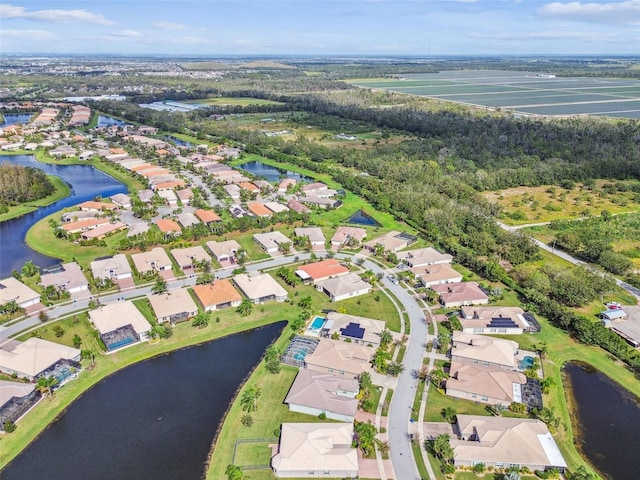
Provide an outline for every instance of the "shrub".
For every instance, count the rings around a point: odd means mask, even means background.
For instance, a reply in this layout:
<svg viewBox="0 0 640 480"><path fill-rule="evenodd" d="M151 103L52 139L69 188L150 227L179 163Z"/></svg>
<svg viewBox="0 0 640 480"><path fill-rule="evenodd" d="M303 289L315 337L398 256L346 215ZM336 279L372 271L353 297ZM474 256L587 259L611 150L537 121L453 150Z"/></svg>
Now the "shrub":
<svg viewBox="0 0 640 480"><path fill-rule="evenodd" d="M325 413L323 412L319 414L318 417L321 420L325 420L327 417Z"/></svg>
<svg viewBox="0 0 640 480"><path fill-rule="evenodd" d="M249 414L244 414L241 418L241 423L246 427L250 427L252 426L254 421L252 416Z"/></svg>
<svg viewBox="0 0 640 480"><path fill-rule="evenodd" d="M7 419L3 424L3 428L5 432L10 433L14 432L15 431L17 427L13 421L9 419Z"/></svg>

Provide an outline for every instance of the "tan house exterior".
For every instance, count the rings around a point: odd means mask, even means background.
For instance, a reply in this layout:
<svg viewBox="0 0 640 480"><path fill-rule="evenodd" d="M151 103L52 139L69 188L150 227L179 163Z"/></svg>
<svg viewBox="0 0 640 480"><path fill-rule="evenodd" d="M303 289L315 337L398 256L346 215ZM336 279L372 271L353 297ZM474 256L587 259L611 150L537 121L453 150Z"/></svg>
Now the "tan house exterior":
<svg viewBox="0 0 640 480"><path fill-rule="evenodd" d="M362 280L356 273L350 272L348 274L328 279L324 281L317 283L316 288L328 295L331 301L334 302L340 301L345 299L370 293L372 288L370 284Z"/></svg>
<svg viewBox="0 0 640 480"><path fill-rule="evenodd" d="M90 264L94 278L100 278L116 280L131 278L132 274L132 270L126 257L124 254L117 254L111 257L99 260L93 261Z"/></svg>
<svg viewBox="0 0 640 480"><path fill-rule="evenodd" d="M243 274L237 275L233 278L234 282L245 296L250 299L253 303L260 304L270 300L275 300L282 303L287 297L288 293L272 276L266 273L256 273L252 274Z"/></svg>
<svg viewBox="0 0 640 480"><path fill-rule="evenodd" d="M452 283L458 283L462 282L463 276L447 263L443 263L441 264L437 264L411 268L410 270L423 286L430 287L433 285L440 285Z"/></svg>
<svg viewBox="0 0 640 480"><path fill-rule="evenodd" d="M430 288L439 294L440 302L445 308L452 308L470 305L483 305L489 303L489 298L482 290L476 282L459 282L440 285L432 285Z"/></svg>
<svg viewBox="0 0 640 480"><path fill-rule="evenodd" d="M479 368L486 369L517 370L517 364L516 357L518 350L518 344L514 341L455 331L452 337L451 357L452 361L457 361L468 364L473 364Z"/></svg>
<svg viewBox="0 0 640 480"><path fill-rule="evenodd" d="M380 345L382 331L387 327L384 321L363 317L341 313L333 311L328 313L326 318L327 320L323 328L323 334L331 338L335 335L341 340L348 339L354 343L377 347Z"/></svg>
<svg viewBox="0 0 640 480"><path fill-rule="evenodd" d="M89 311L89 321L97 328L101 335L106 335L124 327L129 326L135 331L141 341L147 340L151 329L151 325L131 301L125 301L103 305L96 309Z"/></svg>
<svg viewBox="0 0 640 480"><path fill-rule="evenodd" d="M242 248L238 242L234 240L227 240L218 242L214 241L210 241L206 242L206 246L212 253L214 257L218 262L227 261L235 264L236 252Z"/></svg>
<svg viewBox="0 0 640 480"><path fill-rule="evenodd" d="M40 294L33 290L23 283L13 277L7 277L7 278L0 280L0 305L3 305L12 301L14 301L19 307L26 308L34 305L40 302Z"/></svg>
<svg viewBox="0 0 640 480"><path fill-rule="evenodd" d="M8 375L16 374L21 377L25 377L32 381L61 362L76 362L80 360L81 350L34 337L32 337L23 342L7 339L0 341L0 371Z"/></svg>
<svg viewBox="0 0 640 480"><path fill-rule="evenodd" d="M504 370L489 370L478 368L474 365L452 360L449 374L450 376L446 381L446 395L491 405L500 405L507 407L513 402L524 403L522 397L522 388L527 382L527 378L523 373Z"/></svg>
<svg viewBox="0 0 640 480"><path fill-rule="evenodd" d="M198 309L195 303L186 289L179 288L157 295L152 294L147 296L154 312L159 323L169 322L173 324L184 321L198 314Z"/></svg>
<svg viewBox="0 0 640 480"><path fill-rule="evenodd" d="M280 244L288 243L293 247L293 242L283 234L277 230L272 232L263 233L255 234L253 237L255 242L266 252L271 254L278 253Z"/></svg>
<svg viewBox="0 0 640 480"><path fill-rule="evenodd" d="M371 361L375 353L375 348L359 344L349 343L343 341L321 338L314 352L305 357L306 368L310 370L326 373L346 378L357 378L361 373L370 371L372 367Z"/></svg>
<svg viewBox="0 0 640 480"><path fill-rule="evenodd" d="M88 282L79 265L75 262L61 264L60 270L54 273L41 274L40 284L46 287L51 285L60 290L68 291L71 294L89 290Z"/></svg>
<svg viewBox="0 0 640 480"><path fill-rule="evenodd" d="M172 270L172 265L171 260L164 249L160 247L156 247L147 252L143 252L131 255L132 260L138 273L145 274L154 271Z"/></svg>
<svg viewBox="0 0 640 480"><path fill-rule="evenodd" d="M180 268L185 272L195 270L196 263L204 261L211 262L211 258L202 246L198 245L192 247L176 249L171 249L171 254Z"/></svg>
<svg viewBox="0 0 640 480"><path fill-rule="evenodd" d="M401 236L401 232L395 231L390 231L382 236L363 243L364 250L373 253L379 244L383 252L396 252L408 246L409 244L409 240Z"/></svg>
<svg viewBox="0 0 640 480"><path fill-rule="evenodd" d="M354 433L353 424L339 423L283 423L282 427L278 452L272 459L271 463L275 476L279 478L357 478L359 473L358 457L357 450L352 447Z"/></svg>
<svg viewBox="0 0 640 480"><path fill-rule="evenodd" d="M308 237L311 245L313 247L315 246L320 247L320 246L324 247L326 240L321 228L317 227L299 227L295 228L294 232L297 237Z"/></svg>
<svg viewBox="0 0 640 480"><path fill-rule="evenodd" d="M398 259L402 261L412 268L429 265L434 265L446 263L451 263L453 259L453 256L439 252L431 247L425 247L427 248L416 249L407 251L399 252L397 254Z"/></svg>
<svg viewBox="0 0 640 480"><path fill-rule="evenodd" d="M344 245L347 241L353 238L355 240L359 243L363 241L367 234L366 229L357 227L341 226L336 231L331 240L331 245L334 247L340 247Z"/></svg>
<svg viewBox="0 0 640 480"><path fill-rule="evenodd" d="M456 467L471 466L482 462L486 467L507 468L511 466L526 467L531 471L554 467L563 470L568 467L555 441L545 424L539 420L488 416L463 415L459 414L457 418L457 429L460 433L460 439L451 440L451 444L454 454L454 463Z"/></svg>
<svg viewBox="0 0 640 480"><path fill-rule="evenodd" d="M521 334L531 326L524 317L524 310L518 307L510 307L488 306L484 307L474 306L466 306L461 308L461 313L459 317L460 322L465 333L498 335L513 334Z"/></svg>

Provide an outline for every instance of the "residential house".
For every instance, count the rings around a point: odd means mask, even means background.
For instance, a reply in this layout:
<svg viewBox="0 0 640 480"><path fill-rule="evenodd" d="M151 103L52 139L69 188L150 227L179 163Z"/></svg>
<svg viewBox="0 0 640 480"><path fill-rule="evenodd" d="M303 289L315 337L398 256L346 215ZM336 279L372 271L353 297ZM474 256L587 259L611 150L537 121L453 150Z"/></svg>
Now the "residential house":
<svg viewBox="0 0 640 480"><path fill-rule="evenodd" d="M367 232L364 228L345 226L340 226L336 231L331 240L332 246L337 247L341 247L343 246L351 241L355 241L356 245L363 241L367 234Z"/></svg>
<svg viewBox="0 0 640 480"><path fill-rule="evenodd" d="M384 252L396 252L408 246L410 242L410 237L402 234L401 232L395 231L391 231L381 236L363 243L363 247L367 252L374 253L378 247Z"/></svg>
<svg viewBox="0 0 640 480"><path fill-rule="evenodd" d="M79 349L74 348L35 337L32 337L23 342L11 339L0 340L0 372L9 375L16 375L33 381L42 376L54 375L61 382L67 378L63 373L66 367L73 367L80 370L79 362L81 353ZM60 372L55 375L53 371L56 366L60 366Z"/></svg>
<svg viewBox="0 0 640 480"><path fill-rule="evenodd" d="M254 303L260 304L270 300L275 300L282 303L287 297L288 293L272 276L266 273L255 273L253 274L244 274L236 275L233 279L235 283L244 295Z"/></svg>
<svg viewBox="0 0 640 480"><path fill-rule="evenodd" d="M131 301L122 301L99 306L99 308L89 311L89 320L97 329L103 342L106 346L108 351L112 351L148 339L152 327L145 317Z"/></svg>
<svg viewBox="0 0 640 480"><path fill-rule="evenodd" d="M170 219L160 219L155 222L157 226L165 237L173 235L174 236L180 235L182 231L181 227L174 221Z"/></svg>
<svg viewBox="0 0 640 480"><path fill-rule="evenodd" d="M301 203L310 205L318 207L323 209L330 208L337 208L342 205L342 201L332 198L320 197L313 195L306 195L298 199Z"/></svg>
<svg viewBox="0 0 640 480"><path fill-rule="evenodd" d="M12 301L14 301L20 308L27 308L40 302L40 294L15 278L13 277L9 277L0 280L0 305L3 305Z"/></svg>
<svg viewBox="0 0 640 480"><path fill-rule="evenodd" d="M410 268L410 270L423 286L430 287L433 285L440 285L452 283L459 283L463 281L463 276L447 263L443 263Z"/></svg>
<svg viewBox="0 0 640 480"><path fill-rule="evenodd" d="M236 263L236 253L242 248L238 242L234 240L229 240L220 242L212 241L206 242L206 246L212 253L215 259L220 263L227 262L234 264Z"/></svg>
<svg viewBox="0 0 640 480"><path fill-rule="evenodd" d="M453 259L453 256L439 252L431 247L416 249L407 251L397 252L397 258L405 263L411 268L438 264L451 263Z"/></svg>
<svg viewBox="0 0 640 480"><path fill-rule="evenodd" d="M257 186L250 182L240 182L236 185L241 189L243 189L248 191L252 193L259 193L259 189Z"/></svg>
<svg viewBox="0 0 640 480"><path fill-rule="evenodd" d="M275 231L271 232L254 234L253 238L256 243L266 252L271 254L279 252L280 245L285 244L289 244L291 248L293 245L292 241L279 231Z"/></svg>
<svg viewBox="0 0 640 480"><path fill-rule="evenodd" d="M229 185L224 185L224 189L227 193L232 199L237 201L240 197L240 194L241 188L234 184L227 184Z"/></svg>
<svg viewBox="0 0 640 480"><path fill-rule="evenodd" d="M130 226L127 235L128 238L143 234L149 231L149 224L145 222L146 223L135 223Z"/></svg>
<svg viewBox="0 0 640 480"><path fill-rule="evenodd" d="M323 414L330 419L351 423L353 422L358 406L358 401L356 397L359 391L359 380L336 377L332 375L304 369L300 369L284 401L289 407L289 411L297 412L315 416Z"/></svg>
<svg viewBox="0 0 640 480"><path fill-rule="evenodd" d="M138 191L138 198L144 203L150 203L152 200L155 194L154 194L153 190L147 189L142 190Z"/></svg>
<svg viewBox="0 0 640 480"><path fill-rule="evenodd" d="M116 210L118 206L114 203L100 202L94 201L87 201L77 205L78 209L84 211L101 212L107 210Z"/></svg>
<svg viewBox="0 0 640 480"><path fill-rule="evenodd" d="M119 280L129 278L132 276L132 271L128 261L124 254L115 254L117 255L96 260L91 262L90 265L94 278L99 279L103 279Z"/></svg>
<svg viewBox="0 0 640 480"><path fill-rule="evenodd" d="M81 233L81 238L84 240L97 240L102 239L111 234L127 228L126 224L122 222L115 222L101 225L93 229Z"/></svg>
<svg viewBox="0 0 640 480"><path fill-rule="evenodd" d="M88 282L79 265L75 262L62 264L57 270L47 273L41 274L40 283L43 287L54 286L57 290L66 291L72 294L80 292L89 292L89 287Z"/></svg>
<svg viewBox="0 0 640 480"><path fill-rule="evenodd" d="M358 454L356 448L352 447L354 432L353 424L343 423L283 423L281 431L278 452L270 461L276 478L359 478Z"/></svg>
<svg viewBox="0 0 640 480"><path fill-rule="evenodd" d="M274 213L280 213L285 212L290 210L290 208L277 202L271 201L269 201L264 203L265 206Z"/></svg>
<svg viewBox="0 0 640 480"><path fill-rule="evenodd" d="M174 191L169 189L165 189L167 190L161 190L157 192L159 197L163 199L167 205L173 208L177 207L178 202L177 201L177 197Z"/></svg>
<svg viewBox="0 0 640 480"><path fill-rule="evenodd" d="M229 211L231 215L235 218L240 218L251 215L240 205L238 204L233 204L229 207Z"/></svg>
<svg viewBox="0 0 640 480"><path fill-rule="evenodd" d="M57 228L64 231L67 234L72 234L81 233L104 225L109 224L110 220L107 218L88 218L80 220L64 223Z"/></svg>
<svg viewBox="0 0 640 480"><path fill-rule="evenodd" d="M370 292L372 287L369 283L364 281L355 273L348 273L347 275L331 278L317 284L316 288L329 296L330 300L334 302L357 296L366 294Z"/></svg>
<svg viewBox="0 0 640 480"><path fill-rule="evenodd" d="M486 467L501 468L506 468L510 466L525 467L532 471L538 470L543 471L550 468L556 468L563 471L567 465L553 437L544 423L536 419L526 419L491 416L464 415L460 413L457 417L457 430L460 434L460 439L451 441L453 451L454 465L458 467L469 467L481 463Z"/></svg>
<svg viewBox="0 0 640 480"><path fill-rule="evenodd" d="M446 381L446 395L491 405L501 405L507 408L512 402L523 403L522 389L527 382L527 377L521 372L502 370L490 370L479 368L474 365L457 361L452 361L449 373L449 377Z"/></svg>
<svg viewBox="0 0 640 480"><path fill-rule="evenodd" d="M297 227L294 232L296 237L308 237L312 247L325 247L326 240L321 228L317 227Z"/></svg>
<svg viewBox="0 0 640 480"><path fill-rule="evenodd" d="M480 305L489 303L489 297L479 286L476 282L462 282L439 285L431 285L431 289L438 293L440 298L440 303L446 308L451 308L469 305Z"/></svg>
<svg viewBox="0 0 640 480"><path fill-rule="evenodd" d="M188 212L184 212L177 215L176 216L178 222L182 227L186 228L201 223L197 216L192 213Z"/></svg>
<svg viewBox="0 0 640 480"><path fill-rule="evenodd" d="M387 328L385 321L341 313L333 311L327 314L326 322L322 330L321 335L335 339L346 340L354 343L377 347L380 345L382 332Z"/></svg>
<svg viewBox="0 0 640 480"><path fill-rule="evenodd" d="M610 329L635 348L640 348L640 306L625 305L621 308L616 310L607 310L607 316L601 317L606 328ZM623 315L615 314L616 311L622 311Z"/></svg>
<svg viewBox="0 0 640 480"><path fill-rule="evenodd" d="M159 294L152 294L147 296L148 299L159 323L169 322L173 324L184 321L198 314L198 308L187 289L178 288Z"/></svg>
<svg viewBox="0 0 640 480"><path fill-rule="evenodd" d="M195 270L196 266L199 262L208 262L210 265L211 259L202 246L198 245L193 247L173 249L172 248L171 253L179 267L186 273L188 271Z"/></svg>
<svg viewBox="0 0 640 480"><path fill-rule="evenodd" d="M350 270L346 267L337 259L332 258L300 266L295 272L297 276L301 278L305 282L311 282L315 285L328 279L349 274Z"/></svg>
<svg viewBox="0 0 640 480"><path fill-rule="evenodd" d="M364 372L369 372L372 367L371 361L375 353L375 348L364 345L325 338L321 338L315 350L307 355L304 360L306 369L326 373L342 377L356 378Z"/></svg>
<svg viewBox="0 0 640 480"><path fill-rule="evenodd" d="M41 397L36 389L34 383L27 383L16 381L0 380L0 432L5 432L4 426L5 422L10 421L15 424L21 416L40 400Z"/></svg>
<svg viewBox="0 0 640 480"><path fill-rule="evenodd" d="M207 225L214 223L218 223L222 222L221 218L217 214L217 213L211 210L196 209L194 213L199 220Z"/></svg>
<svg viewBox="0 0 640 480"><path fill-rule="evenodd" d="M230 280L226 279L219 279L210 284L194 285L193 291L200 303L206 311L220 310L220 309L239 306L242 300L242 296L234 287Z"/></svg>
<svg viewBox="0 0 640 480"><path fill-rule="evenodd" d="M132 207L131 198L129 195L121 193L111 196L110 198L116 206L121 207L119 208L129 209Z"/></svg>
<svg viewBox="0 0 640 480"><path fill-rule="evenodd" d="M509 340L480 335L466 333L459 331L454 331L452 338L452 345L450 354L452 361L457 361L468 364L472 364L480 368L486 369L517 370L517 365L516 356L519 348L517 342Z"/></svg>
<svg viewBox="0 0 640 480"><path fill-rule="evenodd" d="M65 223L78 221L84 219L91 219L95 218L96 213L89 211L72 211L70 212L66 212L61 215L61 222Z"/></svg>
<svg viewBox="0 0 640 480"><path fill-rule="evenodd" d="M168 270L172 271L172 264L170 259L165 250L161 247L154 247L152 250L131 255L132 260L138 273L143 274Z"/></svg>
<svg viewBox="0 0 640 480"><path fill-rule="evenodd" d="M192 190L189 188L185 188L187 189L182 189L175 192L178 198L182 203L184 205L190 205L192 199L194 195Z"/></svg>
<svg viewBox="0 0 640 480"><path fill-rule="evenodd" d="M246 204L248 209L254 216L261 217L269 217L273 215L273 211L268 208L263 204L259 202L254 202Z"/></svg>
<svg viewBox="0 0 640 480"><path fill-rule="evenodd" d="M483 334L521 334L525 331L529 331L532 327L526 318L524 310L518 307L509 307L491 306L485 307L469 306L461 307L459 318L464 333Z"/></svg>
<svg viewBox="0 0 640 480"><path fill-rule="evenodd" d="M290 199L287 204L289 208L299 214L302 214L311 212L311 209L310 209L298 201L294 199Z"/></svg>

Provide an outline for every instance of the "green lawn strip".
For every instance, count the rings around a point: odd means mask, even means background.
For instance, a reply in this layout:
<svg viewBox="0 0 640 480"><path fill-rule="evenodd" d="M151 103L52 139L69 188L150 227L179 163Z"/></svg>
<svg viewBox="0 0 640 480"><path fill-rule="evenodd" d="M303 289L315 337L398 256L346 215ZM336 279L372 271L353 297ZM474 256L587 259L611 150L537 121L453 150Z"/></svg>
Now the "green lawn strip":
<svg viewBox="0 0 640 480"><path fill-rule="evenodd" d="M402 363L404 356L406 352L406 345L402 345L398 353L396 360L398 363Z"/></svg>
<svg viewBox="0 0 640 480"><path fill-rule="evenodd" d="M421 447L418 442L411 442L411 447L418 471L420 475L421 479L425 480L430 478L426 467L422 458L421 451Z"/></svg>
<svg viewBox="0 0 640 480"><path fill-rule="evenodd" d="M368 400L367 404L372 407L364 410L369 413L375 414L381 397L382 387L373 385L368 389Z"/></svg>
<svg viewBox="0 0 640 480"><path fill-rule="evenodd" d="M441 463L434 455L427 451L427 457L435 476L436 480L444 480L447 478L442 471ZM422 477L426 480L427 477Z"/></svg>
<svg viewBox="0 0 640 480"><path fill-rule="evenodd" d="M97 353L101 351L94 334L94 330L88 321L86 313L81 313L64 319L45 323L33 333L27 333L17 337L17 340L24 341L33 336L37 336L45 340L73 347L73 337L77 334L82 340L81 349L89 349ZM59 326L65 331L61 336L57 336L54 327Z"/></svg>
<svg viewBox="0 0 640 480"><path fill-rule="evenodd" d="M481 475L476 474L472 472L457 471L454 477L455 480L476 480L480 479L487 480L500 480L504 477L502 473L495 473L487 472ZM520 475L521 480L538 480L538 478L534 475Z"/></svg>
<svg viewBox="0 0 640 480"><path fill-rule="evenodd" d="M396 313L393 315L392 320L387 322L387 328L394 332L401 332L401 322L403 322L405 327L404 333L409 336L410 330L410 322L407 315L404 311L404 306L397 298L389 289L385 289L386 296L385 294L380 295L382 302L382 297L393 306ZM398 316L397 311L394 304L389 299L390 296L393 299L400 309L401 317Z"/></svg>
<svg viewBox="0 0 640 480"><path fill-rule="evenodd" d="M70 195L71 190L67 184L60 177L53 175L47 175L48 177L55 187L55 191L50 195L41 199L28 202L14 206L10 206L8 212L0 215L0 222L21 216L36 210L41 207L50 205Z"/></svg>
<svg viewBox="0 0 640 480"><path fill-rule="evenodd" d="M387 391L384 402L382 407L381 414L383 416L387 416L393 395L394 391L393 389L387 389Z"/></svg>
<svg viewBox="0 0 640 480"><path fill-rule="evenodd" d="M188 321L173 329L173 335L170 339L162 340L152 344L146 342L121 350L109 355L101 354L96 358L95 369L82 371L77 378L60 388L53 399L41 401L32 411L20 420L17 430L10 435L3 436L0 451L0 469L4 466L20 452L49 424L78 397L88 389L109 375L125 367L149 358L175 350L272 323L289 317L290 307L288 309L276 308L267 312L255 312L249 317L240 317L233 311L220 312L221 321L217 323L210 323L209 327L201 329L193 328ZM86 334L86 326L80 322L76 325L72 323L66 329L65 335ZM52 323L45 324L36 331L36 335L46 336L52 328ZM87 366L87 361L82 362Z"/></svg>
<svg viewBox="0 0 640 480"><path fill-rule="evenodd" d="M269 465L272 454L272 450L269 446L268 442L238 442L235 446L235 459L233 463L238 466L242 467L264 465ZM277 443L276 439L273 443Z"/></svg>
<svg viewBox="0 0 640 480"><path fill-rule="evenodd" d="M412 411L411 418L416 421L417 421L421 403L424 391L424 387L425 383L424 380L419 380L417 385L413 403L412 406ZM427 409L431 401L431 399L429 396L427 406ZM425 416L425 421L429 421L426 418Z"/></svg>

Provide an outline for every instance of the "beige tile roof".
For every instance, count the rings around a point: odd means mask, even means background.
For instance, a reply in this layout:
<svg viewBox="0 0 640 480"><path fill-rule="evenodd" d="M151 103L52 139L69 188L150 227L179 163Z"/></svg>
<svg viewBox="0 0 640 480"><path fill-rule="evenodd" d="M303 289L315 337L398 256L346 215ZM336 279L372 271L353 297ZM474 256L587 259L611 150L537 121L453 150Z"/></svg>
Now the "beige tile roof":
<svg viewBox="0 0 640 480"><path fill-rule="evenodd" d="M385 251L392 251L394 252L409 245L407 238L397 237L402 233L397 231L391 231L377 238L367 241L362 245L374 252L376 245L381 245Z"/></svg>
<svg viewBox="0 0 640 480"><path fill-rule="evenodd" d="M248 299L256 300L274 295L277 298L287 297L287 291L270 275L266 273L260 274L244 274L236 275L233 279L236 284Z"/></svg>
<svg viewBox="0 0 640 480"><path fill-rule="evenodd" d="M4 304L13 300L19 305L26 302L31 301L40 297L41 295L20 281L13 277L7 277L7 278L0 280L0 304Z"/></svg>
<svg viewBox="0 0 640 480"><path fill-rule="evenodd" d="M259 244L266 250L277 249L280 244L287 243L292 243L292 241L283 234L276 230L277 231L262 233L254 234L253 239Z"/></svg>
<svg viewBox="0 0 640 480"><path fill-rule="evenodd" d="M181 268L187 267L191 265L196 262L205 260L210 262L211 258L202 246L199 245L185 248L171 249L171 254Z"/></svg>
<svg viewBox="0 0 640 480"><path fill-rule="evenodd" d="M515 341L495 338L483 335L472 334L455 331L452 337L452 346L451 355L472 361L487 362L505 366L512 368L516 367L515 353L518 349L518 345Z"/></svg>
<svg viewBox="0 0 640 480"><path fill-rule="evenodd" d="M487 463L498 463L524 465L540 465L562 467L567 466L554 440L545 424L539 420L486 416L463 415L459 414L457 418L458 426L462 434L467 438L475 433L480 441L451 440L455 461L477 461Z"/></svg>
<svg viewBox="0 0 640 480"><path fill-rule="evenodd" d="M325 290L334 297L339 297L353 293L363 292L371 289L371 285L360 278L360 276L355 273L348 273L348 274L326 280L319 284Z"/></svg>
<svg viewBox="0 0 640 480"><path fill-rule="evenodd" d="M99 278L110 278L109 271L113 269L115 275L119 276L125 274L131 274L131 268L124 254L117 254L112 257L105 259L92 261L90 265L94 277Z"/></svg>
<svg viewBox="0 0 640 480"><path fill-rule="evenodd" d="M342 244L346 242L349 238L354 238L360 242L366 237L367 232L365 228L343 226L337 229L331 240L331 243L338 244Z"/></svg>
<svg viewBox="0 0 640 480"><path fill-rule="evenodd" d="M88 285L87 279L84 275L79 265L75 262L62 264L62 271L54 273L44 274L41 275L40 283L45 287L51 285L69 290L87 285Z"/></svg>
<svg viewBox="0 0 640 480"><path fill-rule="evenodd" d="M447 263L443 264L436 264L410 268L410 270L413 274L423 280L427 285L433 282L438 282L457 279L459 283L462 279L462 275Z"/></svg>
<svg viewBox="0 0 640 480"><path fill-rule="evenodd" d="M446 382L447 391L451 389L487 397L500 400L502 404L506 406L516 400L514 396L514 384L522 385L526 384L527 380L525 375L519 372L502 370L497 370L493 371L477 368L471 364L462 363L454 360L451 364L450 371L450 377ZM516 401L521 402L521 398Z"/></svg>
<svg viewBox="0 0 640 480"><path fill-rule="evenodd" d="M122 222L116 222L114 223L109 223L99 226L96 228L83 233L81 235L82 238L87 239L100 238L110 233L124 229L128 226Z"/></svg>
<svg viewBox="0 0 640 480"><path fill-rule="evenodd" d="M375 353L375 348L363 345L336 340L321 338L316 348L313 353L306 356L305 361L310 369L317 369L313 367L325 369L333 369L336 373L343 372L351 374L355 376L371 369L371 360Z"/></svg>
<svg viewBox="0 0 640 480"><path fill-rule="evenodd" d="M216 259L235 256L235 253L242 248L238 242L234 240L227 240L218 242L214 241L210 241L206 242L206 245L213 254Z"/></svg>
<svg viewBox="0 0 640 480"><path fill-rule="evenodd" d="M300 369L285 399L284 403L293 404L349 416L354 416L358 406L358 400L355 396L359 390L359 385L357 379L350 379L340 378L333 375L304 369ZM352 392L352 397L341 395L340 391Z"/></svg>
<svg viewBox="0 0 640 480"><path fill-rule="evenodd" d="M151 325L137 308L131 301L124 301L104 305L94 310L89 310L89 315L90 321L94 324L101 334L113 331L130 324L139 335L146 333L151 329Z"/></svg>
<svg viewBox="0 0 640 480"><path fill-rule="evenodd" d="M462 313L459 319L464 328L484 328L490 323L493 318L510 318L521 328L527 327L523 321L524 310L518 307L483 306L465 306L460 308Z"/></svg>
<svg viewBox="0 0 640 480"><path fill-rule="evenodd" d="M150 302L154 312L159 319L165 318L186 312L192 315L197 314L198 308L187 289L177 288L161 294L156 295L152 294L147 296Z"/></svg>
<svg viewBox="0 0 640 480"><path fill-rule="evenodd" d="M358 458L356 449L351 446L353 439L353 425L342 423L328 424L306 423L284 423L282 428L279 451L272 459L272 465L277 475L278 471L287 472L301 472L301 476L305 476L310 471L322 472L327 471L346 471L353 472L355 476L358 472Z"/></svg>
<svg viewBox="0 0 640 480"><path fill-rule="evenodd" d="M295 229L295 235L299 237L308 237L312 243L320 243L325 244L325 237L323 233L321 228L317 227L299 227Z"/></svg>
<svg viewBox="0 0 640 480"><path fill-rule="evenodd" d="M154 270L159 270L162 266L166 269L171 269L171 261L165 250L161 247L156 247L149 251L130 255L138 273L145 273Z"/></svg>
<svg viewBox="0 0 640 480"><path fill-rule="evenodd" d="M484 302L488 301L488 297L480 288L476 282L459 282L440 285L431 285L430 288L440 294L440 298L445 305L448 304L464 302Z"/></svg>
<svg viewBox="0 0 640 480"><path fill-rule="evenodd" d="M12 349L8 351L0 347L0 368L16 372L33 377L41 373L62 359L74 359L80 355L80 350L63 345L38 338L33 337L16 345L12 344Z"/></svg>
<svg viewBox="0 0 640 480"><path fill-rule="evenodd" d="M194 293L203 306L206 307L227 303L239 302L243 299L240 294L234 287L230 280L226 279L220 279L211 284L195 285L193 288Z"/></svg>
<svg viewBox="0 0 640 480"><path fill-rule="evenodd" d="M15 397L20 398L28 395L35 390L35 383L26 383L14 381L0 380L0 407L4 406L8 401Z"/></svg>
<svg viewBox="0 0 640 480"><path fill-rule="evenodd" d="M398 259L407 261L406 262L410 265L415 267L432 264L443 263L451 263L453 258L451 255L442 253L430 247L426 248L416 249L407 251L399 252L397 254Z"/></svg>

